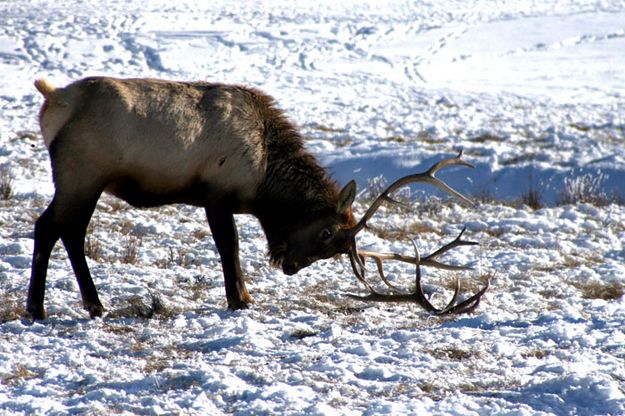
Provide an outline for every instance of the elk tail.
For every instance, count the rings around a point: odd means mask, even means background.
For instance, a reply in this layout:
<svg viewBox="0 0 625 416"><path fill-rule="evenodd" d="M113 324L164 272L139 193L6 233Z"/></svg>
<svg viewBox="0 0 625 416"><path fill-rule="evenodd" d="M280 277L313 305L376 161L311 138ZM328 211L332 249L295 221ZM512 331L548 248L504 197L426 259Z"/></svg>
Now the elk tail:
<svg viewBox="0 0 625 416"><path fill-rule="evenodd" d="M34 83L35 86L39 92L43 95L46 100L50 100L53 94L56 90L56 86L55 88L50 82L45 79L37 79Z"/></svg>

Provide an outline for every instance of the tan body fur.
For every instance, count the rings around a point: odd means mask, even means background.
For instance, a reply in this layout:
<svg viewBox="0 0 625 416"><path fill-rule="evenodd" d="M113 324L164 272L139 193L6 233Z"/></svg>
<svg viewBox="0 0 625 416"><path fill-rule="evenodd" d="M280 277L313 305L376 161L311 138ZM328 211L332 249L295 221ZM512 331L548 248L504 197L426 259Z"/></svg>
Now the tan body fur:
<svg viewBox="0 0 625 416"><path fill-rule="evenodd" d="M70 160L84 181L101 181L107 183L105 190L128 200L135 205L160 205L160 198L201 183L207 183L225 193L234 193L243 201L252 200L264 174L266 160L263 148L263 126L258 117L258 104L249 90L234 86L180 83L146 79L124 80L109 78L90 78L73 83L64 88L53 89L46 83L47 88L43 92L47 102L41 115L42 134L48 149L52 146L58 134L63 133L63 142L56 151L72 150L60 157ZM202 201L180 194L181 201L169 200L162 202L182 202L204 205ZM63 180L62 173L55 171L55 182ZM68 178L76 185L77 177ZM155 203L151 203L150 195L156 197ZM247 211L243 205L239 211Z"/></svg>

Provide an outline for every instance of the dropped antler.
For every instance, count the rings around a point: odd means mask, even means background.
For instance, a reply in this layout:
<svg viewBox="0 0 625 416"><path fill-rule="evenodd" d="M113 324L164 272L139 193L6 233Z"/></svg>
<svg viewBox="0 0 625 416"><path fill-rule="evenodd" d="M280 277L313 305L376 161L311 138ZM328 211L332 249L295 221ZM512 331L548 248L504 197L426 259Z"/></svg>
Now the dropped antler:
<svg viewBox="0 0 625 416"><path fill-rule="evenodd" d="M455 157L443 160L438 162L424 172L406 176L399 179L392 184L376 198L358 223L352 228L348 230L352 239L349 254L350 262L357 278L371 293L366 296L349 295L351 298L364 301L393 302L417 302L429 312L437 315L467 313L475 309L478 305L482 296L488 288L488 284L474 295L460 303L456 303L459 292L459 282L456 278L454 295L446 307L439 309L433 306L426 298L421 285L421 271L420 266L429 266L449 270L468 270L472 268L465 266L455 266L439 262L437 258L452 249L459 246L474 245L478 243L461 239L465 229L461 231L457 238L422 259L413 240L415 252L414 257L391 253L381 253L357 250L355 238L358 233L366 227L368 221L384 202L398 203L389 196L396 190L411 183L425 182L433 185L452 195L463 202L473 206L470 200L434 175L443 167L456 165L474 167L462 159L462 151ZM367 257L373 258L376 263L380 277L385 284L395 292L400 291L388 281L384 273L383 260L396 260L416 265L416 290L411 293L395 293L385 294L377 292L365 279L365 267L364 262Z"/></svg>

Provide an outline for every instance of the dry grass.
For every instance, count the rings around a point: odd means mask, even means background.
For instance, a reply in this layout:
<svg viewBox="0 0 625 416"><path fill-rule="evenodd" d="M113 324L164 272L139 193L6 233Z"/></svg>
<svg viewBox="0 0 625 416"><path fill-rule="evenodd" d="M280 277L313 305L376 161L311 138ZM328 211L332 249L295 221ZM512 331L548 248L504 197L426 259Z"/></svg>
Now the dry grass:
<svg viewBox="0 0 625 416"><path fill-rule="evenodd" d="M489 273L481 275L478 277L474 276L472 272L466 272L463 274L460 272L447 272L447 274L436 283L436 280L432 279L427 280L426 276L424 282L429 282L437 285L449 291L445 294L436 295L437 299L436 303L441 302L445 304L450 299L456 287L456 278L459 283L459 296L461 297L466 295L467 298L480 290L489 282L493 279L495 275Z"/></svg>
<svg viewBox="0 0 625 416"><path fill-rule="evenodd" d="M30 317L25 308L24 303L25 300L18 296L14 294L5 293L0 295L0 324L11 321L23 319L29 319Z"/></svg>
<svg viewBox="0 0 625 416"><path fill-rule="evenodd" d="M178 314L180 311L174 308L170 308L166 307L159 296L149 292L149 300L137 295L129 298L126 306L113 310L108 313L107 318L116 319L127 318L150 319L157 317L165 318L169 318Z"/></svg>
<svg viewBox="0 0 625 416"><path fill-rule="evenodd" d="M587 132L591 130L592 128L592 126L587 124L583 122L573 122L568 125L568 126L579 131L583 132Z"/></svg>
<svg viewBox="0 0 625 416"><path fill-rule="evenodd" d="M392 241L403 241L413 239L418 235L426 233L432 233L440 235L440 231L420 222L416 222L407 225L405 228L391 228L369 227L369 231L370 231L377 236L385 240Z"/></svg>
<svg viewBox="0 0 625 416"><path fill-rule="evenodd" d="M319 131L331 133L345 133L347 130L344 128L337 128L319 124L314 125L310 127L312 128Z"/></svg>
<svg viewBox="0 0 625 416"><path fill-rule="evenodd" d="M568 269L576 269L583 265L596 265L604 263L605 259L594 254L596 253L590 253L581 252L577 253L565 254L562 258L545 265L538 265L532 268L534 270L540 272L549 273L551 274L561 272Z"/></svg>
<svg viewBox="0 0 625 416"><path fill-rule="evenodd" d="M400 143L404 143L408 142L408 138L407 140L405 137L397 135L392 135L394 136L390 136L385 139L386 141Z"/></svg>
<svg viewBox="0 0 625 416"><path fill-rule="evenodd" d="M569 204L586 203L598 206L605 206L618 199L616 198L610 198L603 189L607 177L601 173L594 175L588 174L564 178L564 185L560 195L559 204L564 205Z"/></svg>
<svg viewBox="0 0 625 416"><path fill-rule="evenodd" d="M368 179L366 191L364 198L362 202L367 206L385 190L388 185L387 181L382 174L381 175Z"/></svg>
<svg viewBox="0 0 625 416"><path fill-rule="evenodd" d="M5 200L11 199L14 195L14 175L11 169L4 165L0 167L0 199Z"/></svg>
<svg viewBox="0 0 625 416"><path fill-rule="evenodd" d="M614 300L619 299L625 294L625 288L623 284L618 282L606 282L595 280L588 282L584 282L572 283L573 286L580 290L582 298L591 299Z"/></svg>
<svg viewBox="0 0 625 416"><path fill-rule="evenodd" d="M427 352L431 355L437 359L447 360L452 361L465 361L478 356L478 353L471 352L465 349L454 347L446 347L442 349L427 350Z"/></svg>
<svg viewBox="0 0 625 416"><path fill-rule="evenodd" d="M529 207L534 210L540 209L544 207L543 198L543 194L539 186L535 182L532 170L530 171L528 181L528 189L525 194L522 195L522 202Z"/></svg>
<svg viewBox="0 0 625 416"><path fill-rule="evenodd" d="M125 244L121 260L125 264L136 264L138 260L138 250L141 245L141 238L134 236L130 236L125 240Z"/></svg>
<svg viewBox="0 0 625 416"><path fill-rule="evenodd" d="M102 247L100 243L94 235L93 235L95 228L94 222L92 221L87 230L87 234L85 240L85 255L91 259L95 261L102 260Z"/></svg>
<svg viewBox="0 0 625 416"><path fill-rule="evenodd" d="M472 199L480 203L489 204L498 204L503 203L498 200L493 190L485 187L481 187L475 191L471 195Z"/></svg>
<svg viewBox="0 0 625 416"><path fill-rule="evenodd" d="M519 154L509 158L505 159L500 162L502 166L506 166L519 165L525 162L531 162L537 159L538 155L535 153L526 153L524 154Z"/></svg>
<svg viewBox="0 0 625 416"><path fill-rule="evenodd" d="M120 324L113 322L109 320L105 320L104 323L105 325L103 326L104 330L112 334L113 334L125 337L135 333L138 329L134 326L125 324Z"/></svg>
<svg viewBox="0 0 625 416"><path fill-rule="evenodd" d="M17 386L28 380L33 379L40 377L39 374L30 370L23 364L17 364L15 368L12 373L0 377L1 384L8 386Z"/></svg>
<svg viewBox="0 0 625 416"><path fill-rule="evenodd" d="M157 374L170 367L170 361L162 357L156 357L150 356L150 359L146 360L144 368L145 373L150 374Z"/></svg>
<svg viewBox="0 0 625 416"><path fill-rule="evenodd" d="M99 208L106 212L111 213L115 213L124 212L133 208L130 205L121 199L111 196L107 194L103 194L98 204L98 208Z"/></svg>
<svg viewBox="0 0 625 416"><path fill-rule="evenodd" d="M478 136L468 139L472 142L479 143L496 143L503 142L507 140L507 137L487 132Z"/></svg>
<svg viewBox="0 0 625 416"><path fill-rule="evenodd" d="M192 234L195 239L199 241L209 238L211 235L210 231L206 228L198 228L193 231Z"/></svg>
<svg viewBox="0 0 625 416"><path fill-rule="evenodd" d="M418 132L416 136L416 140L423 143L430 144L438 144L445 143L446 139L440 137L433 132L429 130L423 130L419 132Z"/></svg>
<svg viewBox="0 0 625 416"><path fill-rule="evenodd" d="M528 191L522 196L522 202L529 207L534 210L538 210L544 207L542 192L532 183L530 183Z"/></svg>
<svg viewBox="0 0 625 416"><path fill-rule="evenodd" d="M501 237L506 234L506 229L503 227L495 227L491 228L488 228L483 231L485 234L495 239L499 239Z"/></svg>
<svg viewBox="0 0 625 416"><path fill-rule="evenodd" d="M127 235L130 234L135 227L135 223L131 220L125 219L120 220L122 221L116 221L113 225L117 228L118 226L118 232L123 235Z"/></svg>
<svg viewBox="0 0 625 416"><path fill-rule="evenodd" d="M158 268L166 269L173 265L180 266L186 268L197 264L197 259L189 254L192 252L184 247L167 247L167 257L161 258L156 260L155 264Z"/></svg>
<svg viewBox="0 0 625 416"><path fill-rule="evenodd" d="M290 337L296 339L300 340L309 337L313 337L318 335L320 333L317 331L305 329L295 329L290 335Z"/></svg>
<svg viewBox="0 0 625 416"><path fill-rule="evenodd" d="M550 351L542 349L533 348L520 354L522 358L530 358L543 359L552 354Z"/></svg>

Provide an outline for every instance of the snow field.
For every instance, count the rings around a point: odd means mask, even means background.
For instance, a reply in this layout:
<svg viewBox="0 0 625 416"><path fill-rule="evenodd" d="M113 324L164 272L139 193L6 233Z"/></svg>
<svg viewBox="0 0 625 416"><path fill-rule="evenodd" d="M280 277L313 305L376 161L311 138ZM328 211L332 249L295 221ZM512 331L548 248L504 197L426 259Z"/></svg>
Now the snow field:
<svg viewBox="0 0 625 416"><path fill-rule="evenodd" d="M624 253L625 213L622 202L624 119L623 41L625 9L621 2L568 1L548 2L321 2L304 4L288 2L121 2L0 2L0 165L12 172L14 195L0 202L0 414L271 414L620 415L625 413ZM59 84L92 74L210 80L255 85L271 93L307 136L309 148L342 184L353 177L359 182L358 215L379 184L422 169L462 148L476 169L452 169L439 175L479 202L475 208L463 207L428 189L414 188L401 194L415 201L411 210L383 208L358 242L364 248L412 253L411 237L424 255L453 239L465 225L467 237L481 244L452 251L444 259L453 264L471 264L475 271L457 274L426 269L424 287L432 302L442 306L451 295L454 277L460 277L463 293L474 293L489 279L492 286L475 314L448 318L434 318L415 305L367 304L350 300L345 294L365 292L353 277L347 259L322 261L289 278L268 265L265 239L256 219L238 216L242 264L256 303L249 311L227 312L219 260L201 209L177 206L139 211L109 197L101 198L86 241L92 274L108 313L103 319L87 320L66 254L59 244L51 257L46 296L49 319L43 323L29 323L23 308L31 261L33 223L53 195L48 156L38 132L37 115L41 101L31 82L43 76ZM408 289L415 278L413 267L388 262L388 278ZM531 208L520 201L534 188L541 207Z"/></svg>

